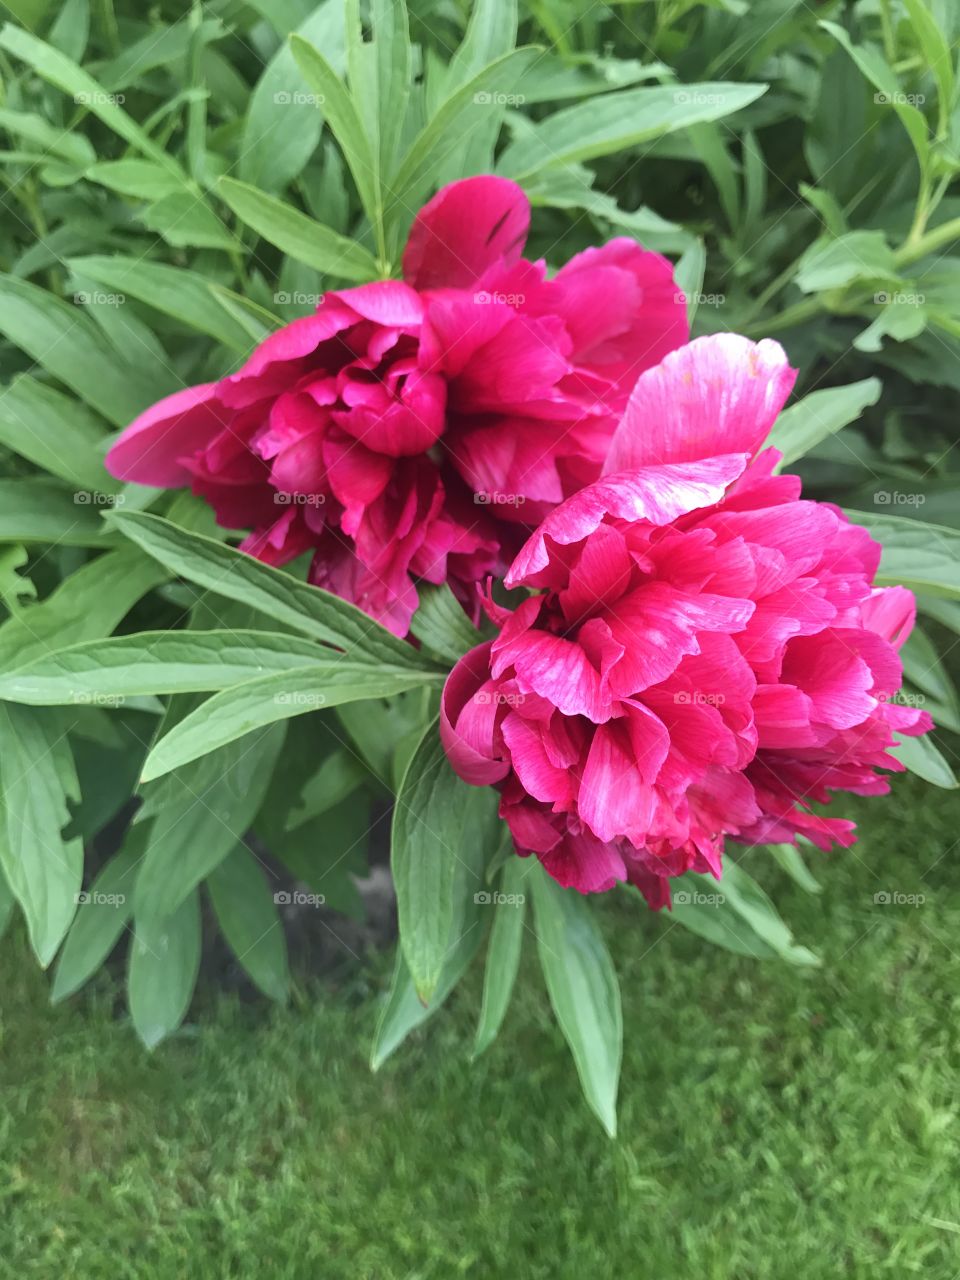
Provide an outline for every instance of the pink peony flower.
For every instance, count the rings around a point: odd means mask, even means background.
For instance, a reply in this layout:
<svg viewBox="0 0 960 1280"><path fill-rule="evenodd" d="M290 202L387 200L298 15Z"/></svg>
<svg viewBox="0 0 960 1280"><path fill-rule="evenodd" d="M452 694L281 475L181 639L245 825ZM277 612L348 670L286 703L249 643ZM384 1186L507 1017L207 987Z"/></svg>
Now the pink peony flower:
<svg viewBox="0 0 960 1280"><path fill-rule="evenodd" d="M474 582L505 567L528 526L597 474L636 376L688 339L685 310L666 260L625 238L579 254L548 281L544 266L520 258L529 223L529 204L520 187L504 178L476 177L444 187L415 218L404 256L404 281L386 281L328 293L315 313L285 326L265 340L238 372L215 383L185 389L150 408L124 431L107 456L108 469L117 477L159 487L188 486L212 504L221 526L252 529L242 547L263 560L279 565L312 550L311 581L355 602L402 636L418 603L415 579L448 583L475 608Z"/></svg>
<svg viewBox="0 0 960 1280"><path fill-rule="evenodd" d="M468 783L497 785L518 852L536 855L556 881L584 892L605 890L626 879L640 888L654 908L670 904L669 878L691 870L719 875L725 838L747 843L791 841L801 833L823 848L853 843L853 824L810 811L837 789L870 795L888 789L877 768L902 768L888 752L897 734L919 734L932 727L928 714L890 701L902 682L898 648L913 627L914 601L907 589L873 587L880 546L832 505L802 500L797 477L773 474L780 453L760 449L796 377L779 345L723 334L695 340L640 376L612 445L603 477L550 512L508 569L506 586L534 590L512 610L485 601L500 634L462 658L444 686L440 730L452 766Z"/></svg>

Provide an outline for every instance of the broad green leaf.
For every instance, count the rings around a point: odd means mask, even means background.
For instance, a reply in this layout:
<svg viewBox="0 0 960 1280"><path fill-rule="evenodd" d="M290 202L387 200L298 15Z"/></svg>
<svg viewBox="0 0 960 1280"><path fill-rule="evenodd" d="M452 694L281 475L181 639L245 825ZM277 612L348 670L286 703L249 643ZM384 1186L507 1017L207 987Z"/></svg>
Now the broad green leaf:
<svg viewBox="0 0 960 1280"><path fill-rule="evenodd" d="M422 672L358 664L334 655L329 660L317 659L312 665L273 673L232 686L213 696L175 726L154 746L143 769L143 780L153 780L239 738L264 725L351 701L390 696L438 678Z"/></svg>
<svg viewBox="0 0 960 1280"><path fill-rule="evenodd" d="M321 589L301 583L288 574L258 562L254 558L205 537L178 528L158 517L139 513L114 512L111 520L121 532L171 571L207 589L250 606L308 636L346 649L352 662L377 662L422 671L436 668L358 608Z"/></svg>
<svg viewBox="0 0 960 1280"><path fill-rule="evenodd" d="M69 491L58 481L32 478L0 480L0 542L34 543L47 542L59 545L96 548L110 546L109 532L99 515L105 508L100 499L110 495L99 495L85 490Z"/></svg>
<svg viewBox="0 0 960 1280"><path fill-rule="evenodd" d="M422 584L419 588L419 605L411 624L411 633L434 653L444 659L454 662L482 641L483 637L470 621L459 602L446 584Z"/></svg>
<svg viewBox="0 0 960 1280"><path fill-rule="evenodd" d="M548 116L507 148L498 163L498 171L519 181L543 169L617 152L697 123L726 117L754 102L768 87L763 84L736 84L724 82L636 88L606 94Z"/></svg>
<svg viewBox="0 0 960 1280"><path fill-rule="evenodd" d="M300 174L319 143L325 110L325 105L299 68L290 44L284 43L265 68L250 97L241 137L238 177L270 192L280 192ZM343 70L345 54L344 0L327 0L313 9L296 28L297 35L320 48L335 71ZM288 26L283 33L284 37L293 29Z"/></svg>
<svg viewBox="0 0 960 1280"><path fill-rule="evenodd" d="M70 259L68 264L73 271L93 279L108 289L134 297L161 312L213 337L236 352L245 354L251 349L251 338L248 331L215 296L207 280L198 273L165 264L117 256L88 256Z"/></svg>
<svg viewBox="0 0 960 1280"><path fill-rule="evenodd" d="M86 983L105 961L122 935L132 914L132 903L136 872L143 855L149 826L144 825L131 828L126 835L123 846L102 868L87 891L80 895L81 901L56 964L51 992L51 1002L56 1003L71 995Z"/></svg>
<svg viewBox="0 0 960 1280"><path fill-rule="evenodd" d="M889 303L885 305L870 325L854 338L853 345L860 352L875 353L881 350L884 339L888 337L897 342L904 342L914 339L924 332L929 318L927 310L917 299L923 295L903 294L905 300L901 300L897 294L889 295L880 292L873 300L882 304L889 296Z"/></svg>
<svg viewBox="0 0 960 1280"><path fill-rule="evenodd" d="M553 1010L574 1058L585 1098L611 1138L616 1136L616 1103L622 1052L623 1029L619 982L587 898L572 889L563 889L533 858L525 882L531 884L539 956Z"/></svg>
<svg viewBox="0 0 960 1280"><path fill-rule="evenodd" d="M819 958L806 948L795 944L791 930L779 915L773 903L756 881L727 855L724 860L723 873L719 884L709 876L690 873L690 879L701 886L704 894L719 894L723 900L717 905L720 911L731 910L764 943L783 959L800 966L819 966Z"/></svg>
<svg viewBox="0 0 960 1280"><path fill-rule="evenodd" d="M877 586L904 585L917 592L960 600L960 531L947 527L891 515L880 515L847 509L846 513L851 520L865 527L884 548L875 582ZM874 500L890 502L890 493L882 489Z"/></svg>
<svg viewBox="0 0 960 1280"><path fill-rule="evenodd" d="M4 807L0 820L0 867L25 916L32 946L43 968L51 962L73 918L82 881L83 851L80 840L65 840L62 833L71 818L67 802L79 800L76 775L67 739L47 713L4 704L0 706L0 783Z"/></svg>
<svg viewBox="0 0 960 1280"><path fill-rule="evenodd" d="M499 889L489 894L494 919L487 950L481 1011L473 1051L475 1057L482 1053L496 1038L509 1004L520 962L525 915L525 882L528 863L514 855L509 857L503 868Z"/></svg>
<svg viewBox="0 0 960 1280"><path fill-rule="evenodd" d="M414 1029L421 1025L436 1012L463 976L481 945L490 909L481 900L486 889L482 862L473 863L467 859L484 852L480 841L470 841L464 851L468 856L455 860L452 899L464 912L451 932L451 943L446 955L442 971L429 1006L425 1006L419 998L403 956L402 947L398 946L396 964L390 991L378 1022L371 1054L371 1067L375 1072Z"/></svg>
<svg viewBox="0 0 960 1280"><path fill-rule="evenodd" d="M391 841L391 862L397 897L401 946L419 998L427 1005L438 988L446 959L461 933L466 909L458 897L463 888L455 866L462 861L482 875L496 839L496 793L490 788L473 787L459 779L448 763L435 720L429 724L407 767L394 807Z"/></svg>
<svg viewBox="0 0 960 1280"><path fill-rule="evenodd" d="M822 887L809 870L798 847L791 844L783 843L768 846L770 852L774 859L792 880L807 892L815 895L822 892Z"/></svg>
<svg viewBox="0 0 960 1280"><path fill-rule="evenodd" d="M362 245L318 223L292 206L253 187L229 178L222 178L218 186L220 195L241 220L286 254L326 274L361 282L376 279L379 273L376 261Z"/></svg>
<svg viewBox="0 0 960 1280"><path fill-rule="evenodd" d="M138 600L154 587L165 581L170 575L153 560L134 548L123 546L85 564L68 577L42 602L28 606L0 626L0 669L10 670L68 645L77 644L109 634Z"/></svg>
<svg viewBox="0 0 960 1280"><path fill-rule="evenodd" d="M289 45L304 78L322 102L326 122L337 140L353 177L361 201L374 227L382 226L382 199L378 178L378 167L364 125L352 96L329 62L312 43L295 34Z"/></svg>
<svg viewBox="0 0 960 1280"><path fill-rule="evenodd" d="M889 749L891 755L895 756L908 770L935 786L946 789L955 789L958 783L951 767L943 755L928 736L916 737L901 735L897 744Z"/></svg>
<svg viewBox="0 0 960 1280"><path fill-rule="evenodd" d="M241 247L214 212L189 191L180 191L164 197L140 210L136 216L150 230L155 232L173 247L193 247L221 249L231 253Z"/></svg>
<svg viewBox="0 0 960 1280"><path fill-rule="evenodd" d="M40 287L7 275L0 275L0 332L55 377L67 385L115 425L125 426L146 406L140 398L134 374L119 361L81 306L68 304Z"/></svg>
<svg viewBox="0 0 960 1280"><path fill-rule="evenodd" d="M103 452L107 437L104 425L80 403L23 373L15 378L0 394L0 443L44 470L90 492L115 493L121 486L103 467Z"/></svg>
<svg viewBox="0 0 960 1280"><path fill-rule="evenodd" d="M247 738L234 741L188 769L180 770L164 783L161 804L154 820L134 892L134 908L138 934L149 938L180 905L186 896L240 843L253 822L268 786L284 737L285 725L274 725Z"/></svg>
<svg viewBox="0 0 960 1280"><path fill-rule="evenodd" d="M780 414L764 445L777 448L783 455L783 460L777 465L780 470L806 454L824 439L856 420L867 406L876 404L883 386L878 378L869 378L844 386L815 390Z"/></svg>
<svg viewBox="0 0 960 1280"><path fill-rule="evenodd" d="M925 0L904 0L911 27L927 66L932 73L937 84L939 115L942 126L948 119L955 96L955 82L952 51L947 39Z"/></svg>
<svg viewBox="0 0 960 1280"><path fill-rule="evenodd" d="M89 140L82 133L63 130L52 125L40 115L0 108L0 128L32 144L45 156L51 155L60 156L74 166L85 169L95 161L96 154Z"/></svg>
<svg viewBox="0 0 960 1280"><path fill-rule="evenodd" d="M732 910L726 909L724 897L718 885L701 887L691 876L681 876L671 882L672 897L671 918L673 924L681 926L715 945L733 953L759 959L775 959L777 953L747 924Z"/></svg>
<svg viewBox="0 0 960 1280"><path fill-rule="evenodd" d="M135 199L156 200L183 190L182 179L154 161L129 158L115 161L102 161L90 164L85 173L87 178L112 190Z"/></svg>
<svg viewBox="0 0 960 1280"><path fill-rule="evenodd" d="M97 640L58 650L13 671L0 673L0 699L33 705L110 704L126 697L220 690L273 673L279 674L316 666L325 658L325 651L315 642L291 636L249 630L185 631L149 631Z"/></svg>
<svg viewBox="0 0 960 1280"><path fill-rule="evenodd" d="M145 937L139 927L130 948L128 974L128 1003L133 1024L141 1040L148 1049L152 1049L179 1027L189 1007L199 969L201 949L201 919L198 893L194 890L183 901L174 915L164 922L163 928Z"/></svg>
<svg viewBox="0 0 960 1280"><path fill-rule="evenodd" d="M895 279L897 275L896 261L882 231L853 231L837 238L823 237L813 242L800 258L795 282L803 292L816 293L845 286L856 280Z"/></svg>
<svg viewBox="0 0 960 1280"><path fill-rule="evenodd" d="M821 21L819 25L833 36L853 60L861 72L879 92L878 105L893 108L907 132L916 153L922 170L926 167L929 151L929 133L923 113L911 102L903 91L899 78L876 47L855 45L844 28L838 24L828 21Z"/></svg>
<svg viewBox="0 0 960 1280"><path fill-rule="evenodd" d="M518 78L535 57L536 49L521 48L503 56L482 69L445 99L411 144L389 183L389 201L393 215L404 215L410 207L414 207L429 185L432 173L463 145L474 129L483 126L499 95L515 90Z"/></svg>
<svg viewBox="0 0 960 1280"><path fill-rule="evenodd" d="M35 36L8 23L0 31L0 47L26 63L40 76L73 98L75 102L94 114L129 144L174 174L183 174L177 162L142 129L119 105L116 98L74 61Z"/></svg>
<svg viewBox="0 0 960 1280"><path fill-rule="evenodd" d="M238 961L261 991L274 1000L285 1001L289 993L289 975L285 935L271 887L257 860L247 847L240 845L215 868L207 883L218 923Z"/></svg>

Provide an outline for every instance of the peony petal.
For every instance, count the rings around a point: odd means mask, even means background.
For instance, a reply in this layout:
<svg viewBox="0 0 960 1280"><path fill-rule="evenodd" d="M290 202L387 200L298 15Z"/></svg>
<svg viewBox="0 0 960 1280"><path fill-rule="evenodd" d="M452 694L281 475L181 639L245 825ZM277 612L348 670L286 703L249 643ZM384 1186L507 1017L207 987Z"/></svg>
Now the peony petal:
<svg viewBox="0 0 960 1280"><path fill-rule="evenodd" d="M763 444L797 377L780 345L768 338L756 344L738 335L725 333L699 338L668 355L660 364L639 376L622 421L614 435L605 467L607 473L667 463L688 462L735 452L752 456Z"/></svg>
<svg viewBox="0 0 960 1280"><path fill-rule="evenodd" d="M403 258L403 276L407 283L420 290L442 287L470 288L489 267L516 262L521 253L530 223L529 201L520 187L508 179L490 176L477 176L444 186L420 211L413 222Z"/></svg>
<svg viewBox="0 0 960 1280"><path fill-rule="evenodd" d="M136 418L122 433L106 455L105 464L110 474L121 480L157 487L181 487L190 483L191 474L181 460L202 450L219 433L229 427L232 414L219 400L215 382L184 389L161 400Z"/></svg>

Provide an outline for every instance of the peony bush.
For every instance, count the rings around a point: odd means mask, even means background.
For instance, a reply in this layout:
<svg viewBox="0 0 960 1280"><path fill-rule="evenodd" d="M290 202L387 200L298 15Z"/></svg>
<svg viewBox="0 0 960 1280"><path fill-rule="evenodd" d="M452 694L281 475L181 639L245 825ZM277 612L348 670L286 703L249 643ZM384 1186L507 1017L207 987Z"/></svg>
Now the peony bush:
<svg viewBox="0 0 960 1280"><path fill-rule="evenodd" d="M863 32L798 15L814 58L792 57L790 24L769 33L749 14L660 15L639 52L600 17L571 27L578 52L513 5L477 0L462 31L443 6L326 3L171 23L120 8L124 55L72 5L35 31L8 23L0 40L13 74L0 126L18 145L3 160L27 218L9 227L0 327L9 364L0 398L0 792L0 925L17 916L58 1000L124 965L127 1007L137 1035L152 1049L184 1024L202 965L280 1001L305 977L311 938L333 938L352 970L394 934L368 924L378 914L399 923L395 965L372 1045L375 1069L436 1011L482 952L483 988L474 1052L500 1033L519 966L535 953L589 1104L612 1135L624 1035L618 986L596 903L613 892L637 912L664 911L703 940L759 959L816 965L815 939L796 941L764 886L774 865L807 887L857 838L843 796L882 795L905 767L944 787L956 783L931 731L960 728L956 693L931 637L960 628L950 448L915 421L918 385L955 386L938 350L957 340L944 255L960 232L940 207L955 168L945 122L957 88L939 24ZM917 188L906 220L901 189L846 192L846 113L824 118L833 94L882 114L857 145L887 147ZM908 106L898 77L917 67L932 107ZM767 168L807 201L802 215L766 187ZM800 181L789 131L800 113L810 124ZM721 64L732 47L736 75L724 82L690 78ZM686 170L692 162L712 193L700 214ZM895 72L869 39L899 46Z"/></svg>

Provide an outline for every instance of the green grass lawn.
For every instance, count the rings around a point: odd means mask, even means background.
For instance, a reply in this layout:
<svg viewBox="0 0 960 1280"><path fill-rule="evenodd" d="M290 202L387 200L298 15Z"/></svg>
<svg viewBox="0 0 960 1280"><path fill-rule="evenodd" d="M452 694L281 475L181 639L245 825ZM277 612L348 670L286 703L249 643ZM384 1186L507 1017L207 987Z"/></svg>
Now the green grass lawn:
<svg viewBox="0 0 960 1280"><path fill-rule="evenodd" d="M550 1016L528 936L519 990L499 1042L474 1066L467 1061L480 988L474 974L443 1013L373 1076L365 1060L387 967L383 959L338 992L313 981L289 1010L201 991L190 1027L150 1056L120 1019L109 982L55 1010L18 934L0 947L0 1275L60 1278L351 1277L663 1277L669 1280L824 1280L912 1276L949 1280L960 1274L960 1196L956 1074L960 1020L960 805L956 797L901 778L892 797L855 806L863 837L855 850L822 857L815 868L825 892L808 897L755 852L746 864L770 889L799 938L825 958L816 972L753 962L719 951L626 898L610 899L603 916L622 980L626 1031L619 1139L610 1143L581 1100L571 1061ZM923 906L876 905L880 891L926 895Z"/></svg>

